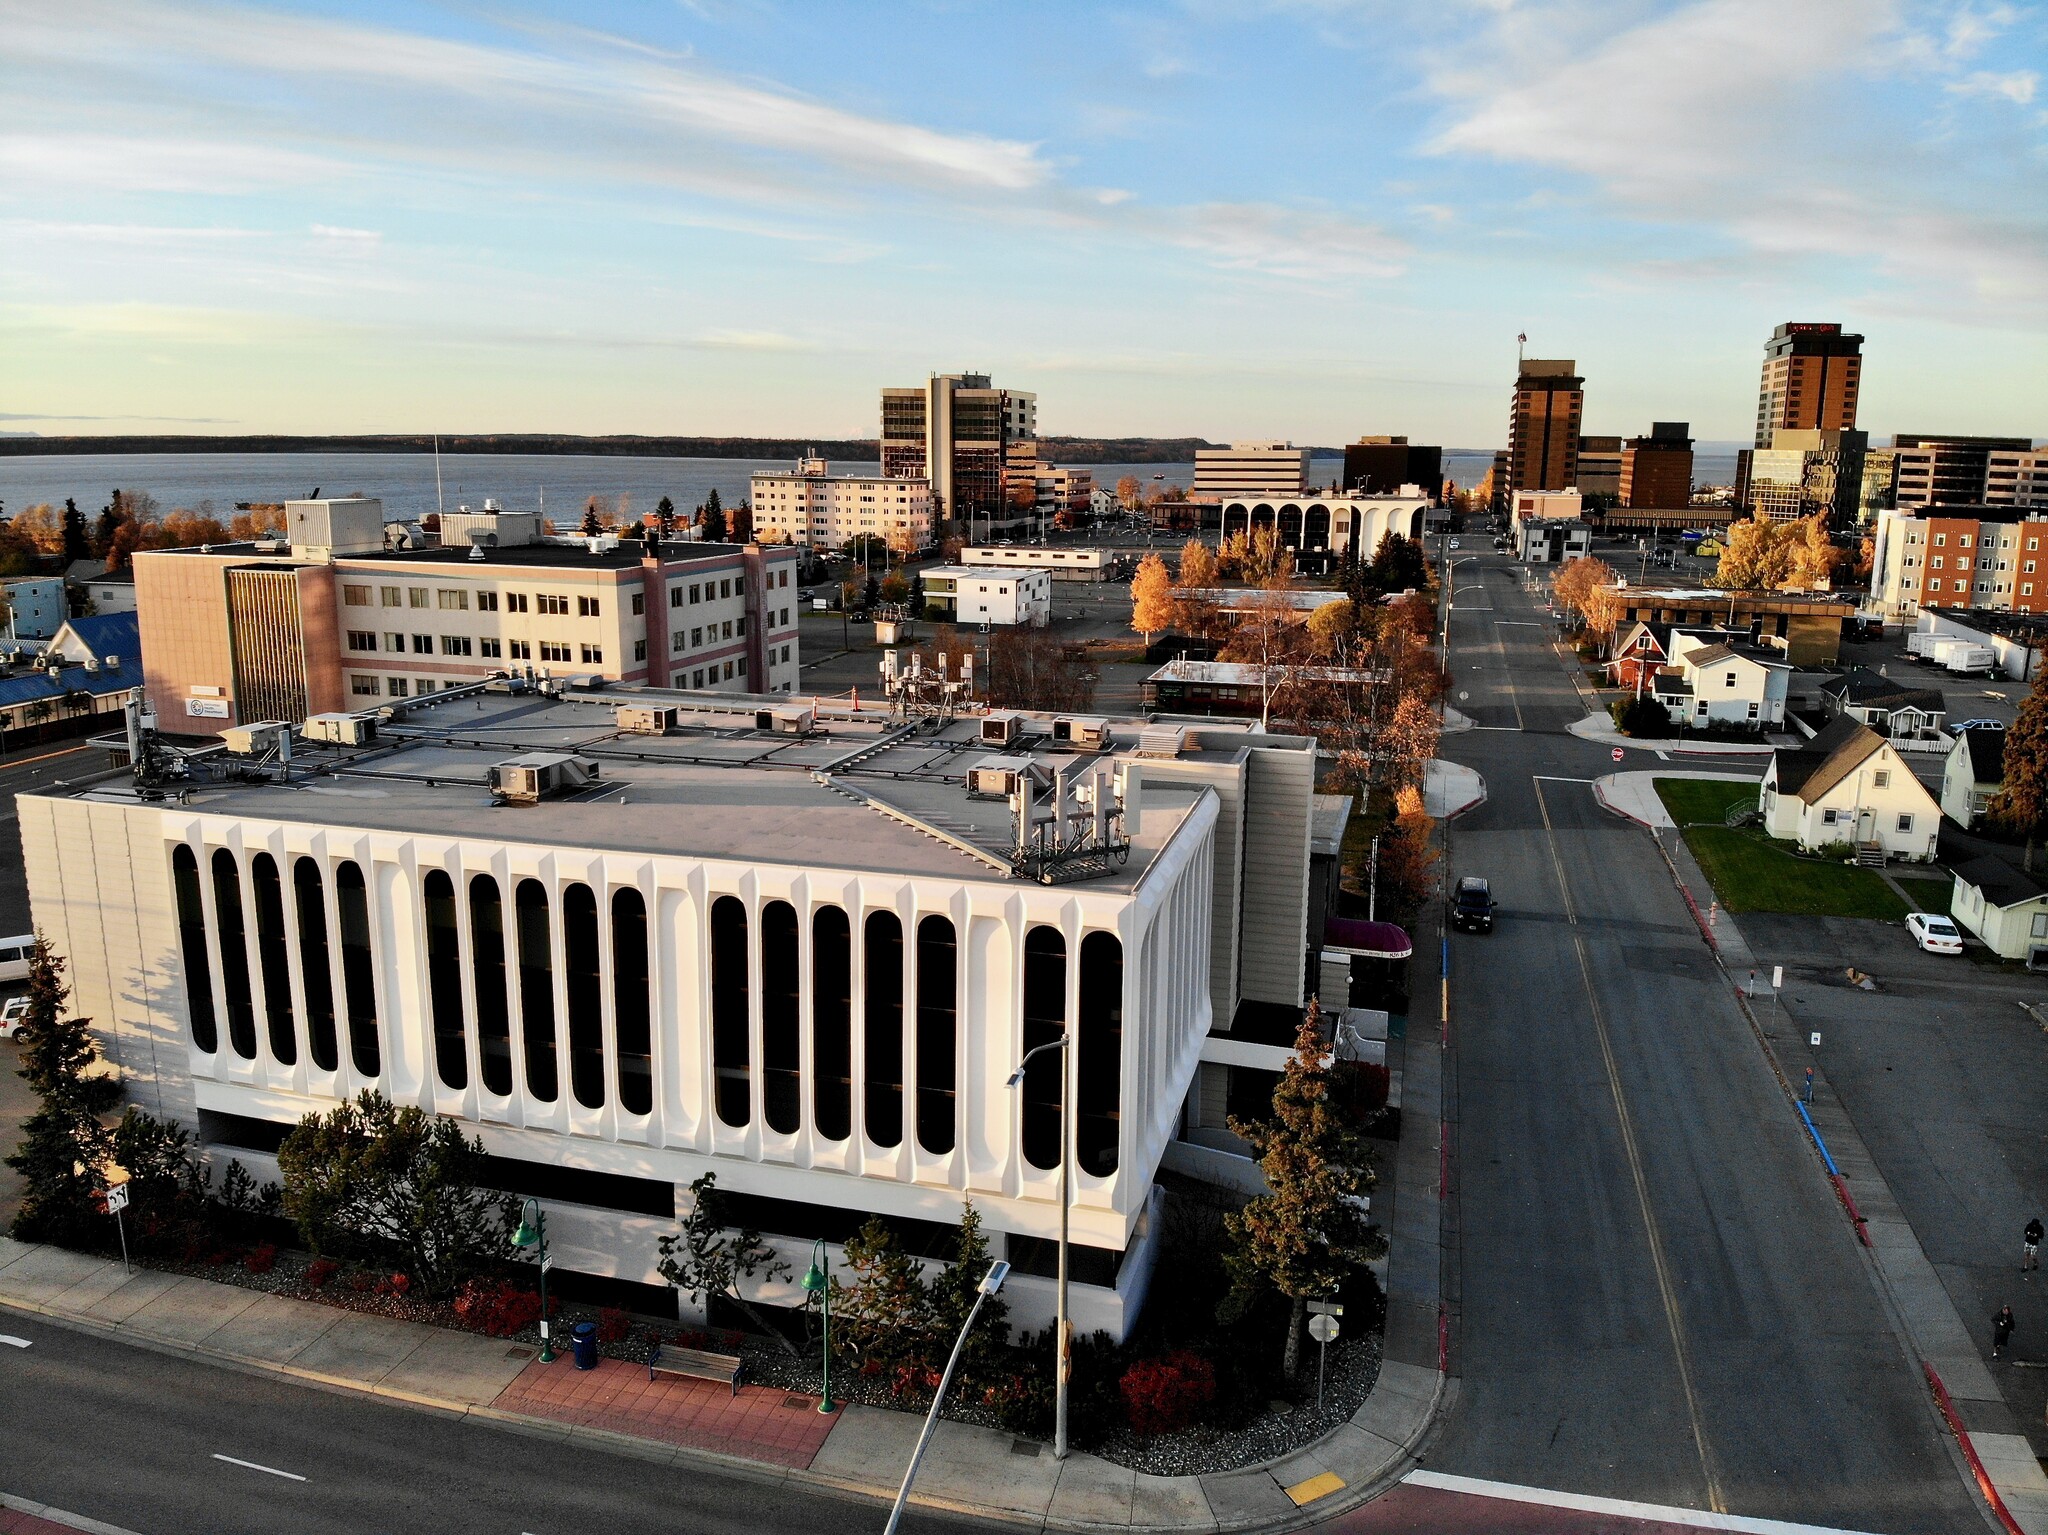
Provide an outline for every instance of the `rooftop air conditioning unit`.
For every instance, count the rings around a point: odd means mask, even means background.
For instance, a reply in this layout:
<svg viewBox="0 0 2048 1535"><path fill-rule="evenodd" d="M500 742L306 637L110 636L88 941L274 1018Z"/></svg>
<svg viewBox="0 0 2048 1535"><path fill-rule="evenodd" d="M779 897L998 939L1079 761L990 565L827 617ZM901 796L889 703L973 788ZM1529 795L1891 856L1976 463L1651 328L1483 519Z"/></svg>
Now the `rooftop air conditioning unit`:
<svg viewBox="0 0 2048 1535"><path fill-rule="evenodd" d="M616 728L623 733L665 735L676 727L678 712L674 706L640 705L620 705L616 712Z"/></svg>
<svg viewBox="0 0 2048 1535"><path fill-rule="evenodd" d="M260 755L278 749L283 742L288 741L292 728L289 723L278 721L262 721L230 727L221 732L223 742L231 754L245 756Z"/></svg>
<svg viewBox="0 0 2048 1535"><path fill-rule="evenodd" d="M493 796L503 804L531 804L572 794L596 782L600 776L599 764L589 759L558 752L554 753L535 753L496 764L489 769L488 784Z"/></svg>
<svg viewBox="0 0 2048 1535"><path fill-rule="evenodd" d="M377 722L375 718L340 712L311 715L304 723L303 732L306 739L334 744L359 746L369 744L377 738Z"/></svg>
<svg viewBox="0 0 2048 1535"><path fill-rule="evenodd" d="M1067 745L1076 750L1091 751L1105 750L1109 745L1109 720L1100 717L1058 716L1053 720L1052 735L1054 742Z"/></svg>
<svg viewBox="0 0 2048 1535"><path fill-rule="evenodd" d="M816 712L814 707L783 707L768 711L772 717L771 730L777 734L799 736L808 736L814 731L816 723Z"/></svg>
<svg viewBox="0 0 2048 1535"><path fill-rule="evenodd" d="M970 766L967 779L968 792L973 796L1007 799L1022 787L1032 761L1026 756L990 755Z"/></svg>
<svg viewBox="0 0 2048 1535"><path fill-rule="evenodd" d="M1185 727L1153 725L1141 730L1138 750L1138 756L1154 758L1172 758L1180 756L1186 745L1189 732Z"/></svg>
<svg viewBox="0 0 2048 1535"><path fill-rule="evenodd" d="M1009 745L1015 743L1022 735L1023 715L1013 712L987 714L981 721L980 740L983 745Z"/></svg>

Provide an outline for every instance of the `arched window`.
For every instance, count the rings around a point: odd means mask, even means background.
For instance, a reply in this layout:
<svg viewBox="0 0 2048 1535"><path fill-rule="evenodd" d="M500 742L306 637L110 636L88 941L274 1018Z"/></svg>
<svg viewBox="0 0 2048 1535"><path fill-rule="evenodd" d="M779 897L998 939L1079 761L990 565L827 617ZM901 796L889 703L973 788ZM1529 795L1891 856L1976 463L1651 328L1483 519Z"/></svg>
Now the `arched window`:
<svg viewBox="0 0 2048 1535"><path fill-rule="evenodd" d="M917 1135L919 1145L928 1152L946 1154L954 1149L956 1137L956 1067L957 949L954 924L944 916L928 915L917 926Z"/></svg>
<svg viewBox="0 0 2048 1535"><path fill-rule="evenodd" d="M813 1111L817 1133L834 1143L848 1140L851 1128L851 932L846 911L836 906L821 906L814 911L812 944L813 1052Z"/></svg>
<svg viewBox="0 0 2048 1535"><path fill-rule="evenodd" d="M1079 948L1078 1009L1076 1079L1076 1155L1079 1167L1094 1176L1109 1176L1118 1167L1123 1006L1123 957L1120 939L1112 933L1097 931L1085 935Z"/></svg>
<svg viewBox="0 0 2048 1535"><path fill-rule="evenodd" d="M572 1092L578 1104L589 1109L603 1106L605 1095L602 1038L600 950L596 899L589 885L574 882L563 889L565 989Z"/></svg>
<svg viewBox="0 0 2048 1535"><path fill-rule="evenodd" d="M879 1147L899 1146L902 1136L903 1039L902 1035L903 949L901 920L891 911L873 911L866 917L864 933L864 1124L867 1138Z"/></svg>
<svg viewBox="0 0 2048 1535"><path fill-rule="evenodd" d="M777 1133L794 1134L801 1126L800 1019L800 968L797 915L792 905L780 900L766 903L761 912L761 974L762 978L764 1119Z"/></svg>
<svg viewBox="0 0 2048 1535"><path fill-rule="evenodd" d="M374 964L365 879L359 864L344 860L336 869L337 902L345 1001L352 1060L358 1074L373 1078L381 1074L381 1052L374 978Z"/></svg>
<svg viewBox="0 0 2048 1535"><path fill-rule="evenodd" d="M188 1010L194 1047L210 1055L218 1050L218 1033L213 1000L202 892L195 855L188 846L180 845L173 849L172 862Z"/></svg>
<svg viewBox="0 0 2048 1535"><path fill-rule="evenodd" d="M247 952L239 863L233 851L223 848L215 850L212 859L218 942L217 949L227 1007L229 1039L234 1052L246 1060L256 1058L256 1032Z"/></svg>
<svg viewBox="0 0 2048 1535"><path fill-rule="evenodd" d="M612 897L612 920L615 1050L620 1105L632 1114L650 1114L652 1101L650 983L649 956L645 903L639 890L628 887L617 890Z"/></svg>
<svg viewBox="0 0 2048 1535"><path fill-rule="evenodd" d="M469 882L471 956L481 1079L486 1090L504 1098L514 1090L506 964L507 959L502 895L497 880L489 874L477 874Z"/></svg>
<svg viewBox="0 0 2048 1535"><path fill-rule="evenodd" d="M272 1059L285 1066L297 1062L297 1042L291 1003L289 955L283 906L282 883L274 858L266 852L256 854L251 863L251 883L256 917L258 957L263 981L267 1031Z"/></svg>
<svg viewBox="0 0 2048 1535"><path fill-rule="evenodd" d="M537 879L522 879L515 891L515 919L522 1008L522 1031L528 1092L538 1101L550 1104L558 1098L558 1088L549 903L547 890Z"/></svg>
<svg viewBox="0 0 2048 1535"><path fill-rule="evenodd" d="M467 1086L467 1058L456 906L452 880L444 870L434 869L425 874L422 885L429 986L437 1075L444 1086L459 1090Z"/></svg>
<svg viewBox="0 0 2048 1535"><path fill-rule="evenodd" d="M744 904L733 896L721 896L713 904L710 915L710 937L714 1106L720 1120L730 1126L745 1126L750 1120L748 961L747 918Z"/></svg>
<svg viewBox="0 0 2048 1535"><path fill-rule="evenodd" d="M301 987L304 998L310 1054L315 1067L331 1072L339 1063L330 956L321 867L316 859L302 855L294 862L293 877L298 932Z"/></svg>
<svg viewBox="0 0 2048 1535"><path fill-rule="evenodd" d="M1060 1037L1064 1029L1066 978L1066 945L1062 932L1049 926L1034 926L1026 933L1023 982L1023 1046L1025 1053ZM1048 1169L1059 1166L1064 1051L1050 1049L1029 1062L1022 1086L1022 1151L1027 1162L1035 1168Z"/></svg>

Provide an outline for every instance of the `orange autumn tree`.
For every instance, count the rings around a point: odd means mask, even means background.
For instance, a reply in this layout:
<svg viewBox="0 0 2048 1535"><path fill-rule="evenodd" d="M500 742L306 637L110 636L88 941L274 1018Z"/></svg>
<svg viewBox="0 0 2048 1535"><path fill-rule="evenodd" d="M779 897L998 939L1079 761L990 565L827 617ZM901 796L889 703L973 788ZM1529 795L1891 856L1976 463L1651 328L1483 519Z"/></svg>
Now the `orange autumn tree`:
<svg viewBox="0 0 2048 1535"><path fill-rule="evenodd" d="M1172 578L1162 558L1156 553L1148 553L1140 565L1130 585L1133 607L1131 628L1143 634L1149 647L1153 634L1172 627L1176 612Z"/></svg>

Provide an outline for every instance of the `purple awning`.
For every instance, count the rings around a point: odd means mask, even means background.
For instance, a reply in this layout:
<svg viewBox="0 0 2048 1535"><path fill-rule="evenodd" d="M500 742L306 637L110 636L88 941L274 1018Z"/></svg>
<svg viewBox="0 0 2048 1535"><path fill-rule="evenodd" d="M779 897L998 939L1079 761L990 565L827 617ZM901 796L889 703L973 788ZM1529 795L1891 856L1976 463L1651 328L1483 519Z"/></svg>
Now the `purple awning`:
<svg viewBox="0 0 2048 1535"><path fill-rule="evenodd" d="M1344 951L1359 956L1386 959L1407 959L1413 954L1412 941L1403 929L1391 923L1330 917L1326 919L1324 938L1325 947Z"/></svg>

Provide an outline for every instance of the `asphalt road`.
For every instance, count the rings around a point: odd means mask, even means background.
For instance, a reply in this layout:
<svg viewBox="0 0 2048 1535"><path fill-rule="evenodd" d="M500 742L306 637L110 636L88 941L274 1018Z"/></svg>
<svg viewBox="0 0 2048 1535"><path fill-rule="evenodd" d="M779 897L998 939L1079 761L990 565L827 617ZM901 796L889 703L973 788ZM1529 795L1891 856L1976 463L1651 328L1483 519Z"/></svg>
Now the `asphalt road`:
<svg viewBox="0 0 2048 1535"><path fill-rule="evenodd" d="M1459 1261L1454 1346L1461 1400L1427 1462L1436 1471L1603 1496L1883 1532L1964 1531L1982 1524L1849 1228L1649 837L1597 806L1589 780L1615 769L1607 750L1563 733L1586 710L1550 644L1550 624L1512 565L1489 554L1456 568L1453 701L1482 728L1446 738L1445 754L1483 773L1489 799L1454 826L1450 874L1488 875L1503 909L1494 934L1452 939L1453 1202ZM1630 753L1629 769L1656 766L1647 753Z"/></svg>

